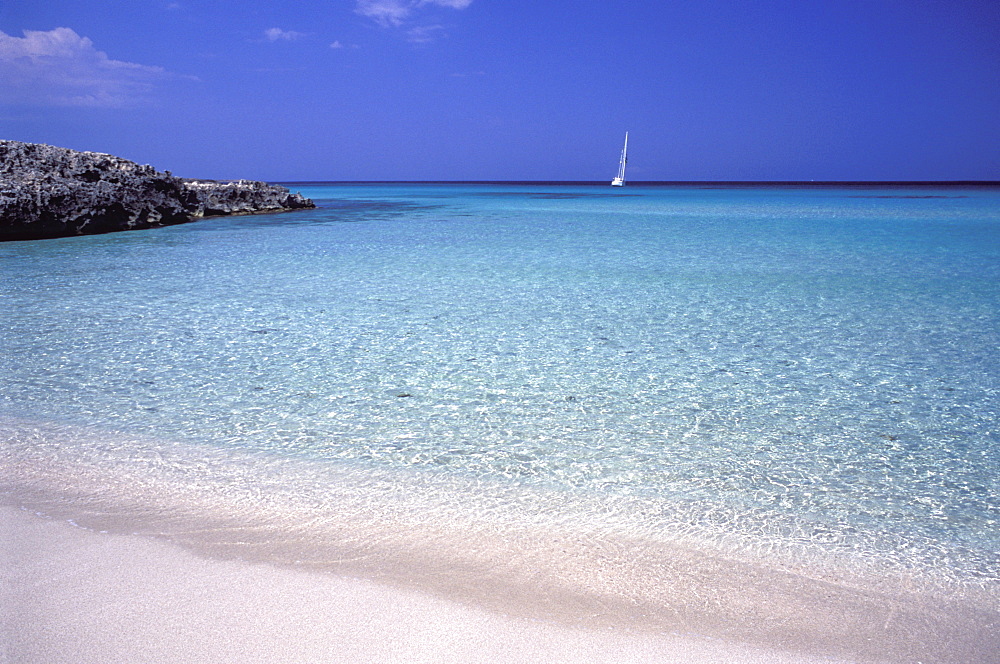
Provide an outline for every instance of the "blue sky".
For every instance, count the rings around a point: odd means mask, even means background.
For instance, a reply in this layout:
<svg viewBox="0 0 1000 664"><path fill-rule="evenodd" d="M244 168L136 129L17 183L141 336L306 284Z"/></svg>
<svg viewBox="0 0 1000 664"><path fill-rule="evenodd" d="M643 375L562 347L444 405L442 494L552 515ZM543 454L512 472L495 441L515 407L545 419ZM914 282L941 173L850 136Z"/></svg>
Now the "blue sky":
<svg viewBox="0 0 1000 664"><path fill-rule="evenodd" d="M1000 4L995 0L579 1L568 3L519 0L243 0L4 0L0 7L0 137L116 154L188 177L297 180L608 180L614 175L624 131L630 131L630 180L869 180L1000 179Z"/></svg>

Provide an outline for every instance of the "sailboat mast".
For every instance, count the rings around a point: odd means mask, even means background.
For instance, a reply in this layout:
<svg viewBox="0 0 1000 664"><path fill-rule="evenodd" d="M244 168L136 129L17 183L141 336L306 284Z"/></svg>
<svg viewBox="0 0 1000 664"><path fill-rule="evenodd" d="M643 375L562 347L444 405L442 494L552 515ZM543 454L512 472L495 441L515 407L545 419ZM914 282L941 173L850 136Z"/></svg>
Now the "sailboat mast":
<svg viewBox="0 0 1000 664"><path fill-rule="evenodd" d="M618 173L616 177L612 180L611 185L620 187L624 185L625 171L627 159L627 154L628 132L626 132L624 145L622 150Z"/></svg>
<svg viewBox="0 0 1000 664"><path fill-rule="evenodd" d="M627 154L628 132L626 132L620 168L620 177L624 182L625 175L625 171L627 160Z"/></svg>

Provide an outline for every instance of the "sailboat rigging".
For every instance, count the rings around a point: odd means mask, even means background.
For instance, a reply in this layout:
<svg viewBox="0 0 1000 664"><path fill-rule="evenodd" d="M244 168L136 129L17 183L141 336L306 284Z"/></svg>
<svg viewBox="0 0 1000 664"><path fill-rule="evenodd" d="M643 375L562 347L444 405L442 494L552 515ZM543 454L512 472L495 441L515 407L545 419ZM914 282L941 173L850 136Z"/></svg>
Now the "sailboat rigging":
<svg viewBox="0 0 1000 664"><path fill-rule="evenodd" d="M612 180L611 185L614 186L624 186L625 182L625 171L627 160L628 131L626 132L624 146L621 155L619 167L617 176Z"/></svg>

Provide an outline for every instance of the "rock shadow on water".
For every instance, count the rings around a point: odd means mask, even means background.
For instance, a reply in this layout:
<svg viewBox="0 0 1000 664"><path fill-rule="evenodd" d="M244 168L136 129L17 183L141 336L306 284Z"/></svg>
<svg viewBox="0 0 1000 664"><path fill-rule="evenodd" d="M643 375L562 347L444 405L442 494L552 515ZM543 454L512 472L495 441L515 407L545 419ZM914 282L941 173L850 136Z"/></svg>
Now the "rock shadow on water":
<svg viewBox="0 0 1000 664"><path fill-rule="evenodd" d="M282 226L304 226L322 224L371 222L420 216L444 207L437 205L423 205L404 202L357 199L318 199L314 210L300 211L293 215L281 213L234 217L219 218L210 223L203 223L190 229L200 231L214 231L240 228Z"/></svg>
<svg viewBox="0 0 1000 664"><path fill-rule="evenodd" d="M487 198L523 198L531 200L561 200L584 199L611 198L619 198L625 196L637 196L637 194L630 194L618 192L529 192L516 191L514 192L485 192L477 194L477 196Z"/></svg>

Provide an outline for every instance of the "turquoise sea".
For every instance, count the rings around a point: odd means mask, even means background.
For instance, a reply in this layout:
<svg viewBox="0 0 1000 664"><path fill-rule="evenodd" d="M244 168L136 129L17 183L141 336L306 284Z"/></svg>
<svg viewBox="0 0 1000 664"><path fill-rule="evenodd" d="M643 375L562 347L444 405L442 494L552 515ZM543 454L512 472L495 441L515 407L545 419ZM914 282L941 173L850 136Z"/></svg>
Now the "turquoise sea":
<svg viewBox="0 0 1000 664"><path fill-rule="evenodd" d="M163 229L0 245L0 501L92 528L161 536L205 552L406 584L511 613L609 628L647 629L732 639L873 661L997 661L1000 607L1000 187L948 185L684 185L295 183L289 186L318 202L313 211L217 219Z"/></svg>

